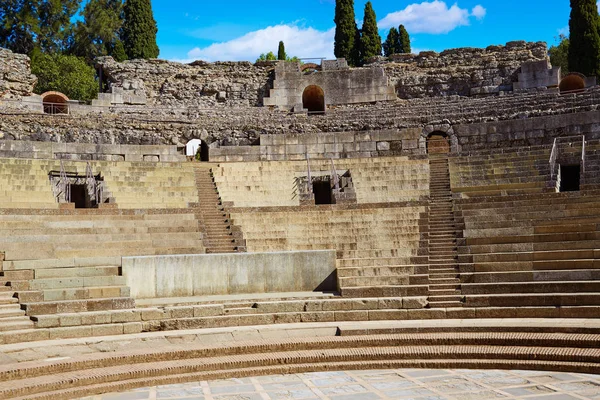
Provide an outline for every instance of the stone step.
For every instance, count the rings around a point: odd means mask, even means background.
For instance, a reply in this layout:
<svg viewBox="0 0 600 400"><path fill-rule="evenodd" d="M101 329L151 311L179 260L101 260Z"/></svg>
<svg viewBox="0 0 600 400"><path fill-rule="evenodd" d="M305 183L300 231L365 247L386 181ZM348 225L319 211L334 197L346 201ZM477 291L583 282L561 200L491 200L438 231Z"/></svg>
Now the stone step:
<svg viewBox="0 0 600 400"><path fill-rule="evenodd" d="M66 313L76 313L90 311L95 311L118 310L131 309L135 307L135 303L133 299L129 298L107 298L103 299L76 300L64 301L53 301L37 303L25 303L21 305L29 316L36 315L42 315Z"/></svg>

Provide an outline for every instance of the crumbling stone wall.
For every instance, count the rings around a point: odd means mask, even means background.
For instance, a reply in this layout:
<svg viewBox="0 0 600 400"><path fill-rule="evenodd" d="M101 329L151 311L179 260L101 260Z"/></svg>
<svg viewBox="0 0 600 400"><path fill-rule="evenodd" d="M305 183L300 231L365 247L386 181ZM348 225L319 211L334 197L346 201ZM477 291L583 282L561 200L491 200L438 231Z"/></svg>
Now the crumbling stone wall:
<svg viewBox="0 0 600 400"><path fill-rule="evenodd" d="M96 60L96 67L102 70L103 79L107 81L112 88L122 89L127 97L128 92L136 97L145 96L147 104L162 107L191 107L208 108L220 106L241 107L252 107L262 105L262 99L268 91L268 83L273 66L267 63L254 65L248 62L225 62L207 63L199 60L191 64L184 64L162 60L132 60L119 63L110 57L101 57Z"/></svg>
<svg viewBox="0 0 600 400"><path fill-rule="evenodd" d="M398 96L405 99L455 95L468 96L488 95L513 90L513 83L517 81L521 66L524 62L546 60L548 56L546 43L542 42L530 43L523 41L508 42L505 46L490 46L484 49L480 48L460 48L447 50L440 53L429 51L418 54L399 54L380 59L373 64L383 66L390 81L395 85Z"/></svg>
<svg viewBox="0 0 600 400"><path fill-rule="evenodd" d="M0 48L0 98L16 98L29 96L33 94L33 89L37 81L37 77L31 74L30 64L30 60L28 56L14 53L4 48Z"/></svg>

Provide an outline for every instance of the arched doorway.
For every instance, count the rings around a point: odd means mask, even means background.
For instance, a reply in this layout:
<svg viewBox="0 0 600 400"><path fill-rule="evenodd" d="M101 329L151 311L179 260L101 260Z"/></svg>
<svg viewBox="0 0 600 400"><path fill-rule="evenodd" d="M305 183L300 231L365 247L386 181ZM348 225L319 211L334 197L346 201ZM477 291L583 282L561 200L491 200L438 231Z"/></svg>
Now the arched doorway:
<svg viewBox="0 0 600 400"><path fill-rule="evenodd" d="M322 88L316 85L311 85L306 87L303 93L302 98L303 104L303 108L308 109L309 113L325 113L325 99L324 92Z"/></svg>
<svg viewBox="0 0 600 400"><path fill-rule="evenodd" d="M580 91L585 89L585 75L578 73L570 73L561 80L559 85L559 89L561 93L568 92Z"/></svg>
<svg viewBox="0 0 600 400"><path fill-rule="evenodd" d="M68 104L69 98L65 95L59 92L51 91L45 93L41 95L43 105L44 113L49 114L69 114L69 109Z"/></svg>
<svg viewBox="0 0 600 400"><path fill-rule="evenodd" d="M427 154L446 154L450 153L450 144L449 139L447 134L443 132L434 132L429 134L427 138Z"/></svg>

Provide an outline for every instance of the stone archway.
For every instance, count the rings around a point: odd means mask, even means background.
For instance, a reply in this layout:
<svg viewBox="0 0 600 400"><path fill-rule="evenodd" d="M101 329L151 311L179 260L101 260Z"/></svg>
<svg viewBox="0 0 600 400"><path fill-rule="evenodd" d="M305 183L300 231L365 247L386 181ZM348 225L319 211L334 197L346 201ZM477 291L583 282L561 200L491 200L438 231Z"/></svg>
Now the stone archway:
<svg viewBox="0 0 600 400"><path fill-rule="evenodd" d="M42 94L41 96L43 105L44 113L49 114L69 114L69 109L68 104L69 98L62 93L54 91L50 91Z"/></svg>
<svg viewBox="0 0 600 400"><path fill-rule="evenodd" d="M450 153L450 144L449 139L446 133L437 131L432 133L428 135L426 144L427 148L427 154L446 154Z"/></svg>
<svg viewBox="0 0 600 400"><path fill-rule="evenodd" d="M452 126L448 123L444 124L432 125L425 126L421 135L419 139L419 147L421 154L428 154L428 141L430 137L434 135L439 136L445 137L448 144L450 153L456 153L460 151L460 146L456 135Z"/></svg>
<svg viewBox="0 0 600 400"><path fill-rule="evenodd" d="M303 108L308 110L309 113L325 113L325 97L324 92L322 88L316 85L311 85L306 87L304 91L302 96Z"/></svg>
<svg viewBox="0 0 600 400"><path fill-rule="evenodd" d="M560 93L580 91L585 89L585 75L578 73L571 73L562 78L559 85L559 89Z"/></svg>

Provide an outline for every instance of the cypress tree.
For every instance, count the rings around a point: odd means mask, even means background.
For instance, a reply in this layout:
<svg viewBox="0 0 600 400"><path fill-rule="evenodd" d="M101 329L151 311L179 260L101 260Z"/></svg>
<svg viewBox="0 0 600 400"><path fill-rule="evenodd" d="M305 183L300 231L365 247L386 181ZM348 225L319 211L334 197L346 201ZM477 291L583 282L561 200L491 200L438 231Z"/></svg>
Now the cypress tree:
<svg viewBox="0 0 600 400"><path fill-rule="evenodd" d="M159 54L159 49L156 42L157 26L153 14L150 0L126 0L124 6L123 43L126 53L129 59L135 59L140 58L144 59L157 58Z"/></svg>
<svg viewBox="0 0 600 400"><path fill-rule="evenodd" d="M338 58L345 58L351 66L358 65L359 59L359 42L356 37L361 38L355 21L354 0L336 0L335 16L334 21L336 25L334 43L334 55Z"/></svg>
<svg viewBox="0 0 600 400"><path fill-rule="evenodd" d="M277 59L285 61L287 58L287 56L285 50L285 46L283 41L281 41L279 43L278 54Z"/></svg>
<svg viewBox="0 0 600 400"><path fill-rule="evenodd" d="M365 63L370 58L376 56L380 56L382 52L382 47L381 38L378 32L376 17L371 1L368 1L365 6L363 24L361 32L360 48L361 54L361 65Z"/></svg>
<svg viewBox="0 0 600 400"><path fill-rule="evenodd" d="M570 32L570 41L568 58L570 71L582 73L587 76L600 76L600 36L598 32L599 27L598 16L598 11L596 0L570 0L571 12L569 24Z"/></svg>
<svg viewBox="0 0 600 400"><path fill-rule="evenodd" d="M387 57L397 52L398 43L399 41L399 37L398 30L394 27L392 27L389 32L385 42L383 44L384 55Z"/></svg>
<svg viewBox="0 0 600 400"><path fill-rule="evenodd" d="M399 53L411 53L411 46L410 37L407 31L404 26L405 25L400 25L399 28L399 35L397 51Z"/></svg>

